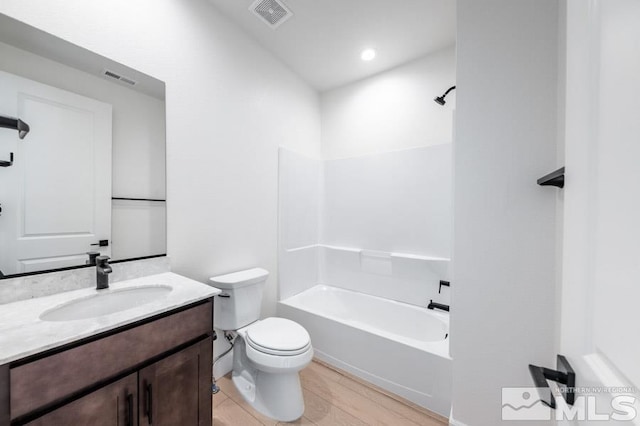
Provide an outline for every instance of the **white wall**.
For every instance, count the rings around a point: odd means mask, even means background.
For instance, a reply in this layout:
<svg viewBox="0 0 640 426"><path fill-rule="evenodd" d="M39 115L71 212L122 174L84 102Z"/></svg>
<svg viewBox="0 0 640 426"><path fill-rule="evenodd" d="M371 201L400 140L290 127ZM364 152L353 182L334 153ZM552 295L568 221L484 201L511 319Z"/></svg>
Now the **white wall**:
<svg viewBox="0 0 640 426"><path fill-rule="evenodd" d="M335 159L371 153L451 142L452 132L452 111L455 106L455 91L447 95L447 103L444 107L434 103L433 98L440 95L451 86L455 84L455 51L453 46L369 78L322 93L321 97L322 115L322 151L325 159Z"/></svg>
<svg viewBox="0 0 640 426"><path fill-rule="evenodd" d="M273 314L275 307L277 273L277 147L283 145L310 155L320 155L320 125L318 96L311 88L224 18L206 0L191 0L86 2L81 0L61 0L46 2L34 0L4 0L0 5L1 12L165 81L167 89L167 153L168 253L172 258L173 270L202 282L214 275L255 266L264 267L272 272L267 285L263 307L263 315Z"/></svg>
<svg viewBox="0 0 640 426"><path fill-rule="evenodd" d="M456 137L454 144L454 239L453 258L455 265L452 289L451 352L453 359L453 418L466 425L491 426L501 424L501 388L507 386L533 386L527 364L555 366L554 340L555 322L555 212L556 188L536 186L536 179L554 169L556 162L558 3L552 0L486 0L458 0Z"/></svg>
<svg viewBox="0 0 640 426"><path fill-rule="evenodd" d="M165 103L163 99L156 98L106 80L103 78L0 42L0 55L3 59L0 65L0 69L39 82L86 96L112 105L112 197L124 197L164 199L166 190L165 163ZM114 260L166 253L166 227L164 203L117 202L112 205L112 239L111 256Z"/></svg>

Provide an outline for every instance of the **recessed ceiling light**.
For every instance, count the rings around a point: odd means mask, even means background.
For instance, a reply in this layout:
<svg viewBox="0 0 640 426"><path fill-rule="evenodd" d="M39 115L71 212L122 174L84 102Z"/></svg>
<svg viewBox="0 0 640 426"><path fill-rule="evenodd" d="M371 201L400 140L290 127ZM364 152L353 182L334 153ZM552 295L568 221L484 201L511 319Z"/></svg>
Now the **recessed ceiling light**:
<svg viewBox="0 0 640 426"><path fill-rule="evenodd" d="M364 61L369 61L373 60L376 56L376 51L373 49L370 48L363 50L361 54L361 59Z"/></svg>

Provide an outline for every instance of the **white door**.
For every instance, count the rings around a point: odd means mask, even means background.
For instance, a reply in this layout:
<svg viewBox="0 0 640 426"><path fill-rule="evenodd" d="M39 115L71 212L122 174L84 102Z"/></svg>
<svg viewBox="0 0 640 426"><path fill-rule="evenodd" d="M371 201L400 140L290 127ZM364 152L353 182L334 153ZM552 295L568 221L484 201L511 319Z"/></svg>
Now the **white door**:
<svg viewBox="0 0 640 426"><path fill-rule="evenodd" d="M560 351L567 356L576 371L576 383L578 387L594 390L579 392L574 410L583 416L570 424L590 424L599 417L601 424L640 424L640 263L640 0L568 0L567 7L566 150L567 180L563 195L564 201L563 278L562 282Z"/></svg>
<svg viewBox="0 0 640 426"><path fill-rule="evenodd" d="M14 152L14 164L10 167L0 168L0 201L2 208L0 219L0 269L6 275L83 264L87 258L86 252L94 250L109 255L111 246L94 246L99 240L111 240L111 178L112 106L102 102L0 71L0 115L18 117L30 126L30 133L21 141L16 130L0 129L0 160L9 158L10 153Z"/></svg>

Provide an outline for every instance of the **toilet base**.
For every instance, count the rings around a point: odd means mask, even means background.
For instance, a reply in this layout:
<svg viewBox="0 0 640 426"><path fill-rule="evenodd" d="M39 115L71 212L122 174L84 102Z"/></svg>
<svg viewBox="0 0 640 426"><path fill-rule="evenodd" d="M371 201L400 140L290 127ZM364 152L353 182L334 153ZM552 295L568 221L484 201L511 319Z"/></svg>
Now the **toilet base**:
<svg viewBox="0 0 640 426"><path fill-rule="evenodd" d="M249 377L245 374L232 373L232 380L238 391L243 397L255 410L268 417L283 422L290 422L299 419L304 414L304 403L301 385L298 373L275 374L258 371L255 376Z"/></svg>
<svg viewBox="0 0 640 426"><path fill-rule="evenodd" d="M263 371L258 369L255 364L247 358L244 340L239 336L236 340L233 356L234 360L232 374L232 380L237 390L249 404L253 408L262 414L279 421L286 422L294 421L302 417L304 410L304 402L298 370L273 373Z"/></svg>

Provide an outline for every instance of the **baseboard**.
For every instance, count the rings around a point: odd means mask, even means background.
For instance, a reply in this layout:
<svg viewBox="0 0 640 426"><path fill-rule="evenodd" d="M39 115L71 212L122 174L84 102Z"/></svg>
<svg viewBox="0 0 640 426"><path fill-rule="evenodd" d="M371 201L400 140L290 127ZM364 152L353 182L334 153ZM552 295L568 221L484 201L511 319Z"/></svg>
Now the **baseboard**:
<svg viewBox="0 0 640 426"><path fill-rule="evenodd" d="M452 426L469 426L466 424L456 420L451 416L450 415L449 421L449 425Z"/></svg>

